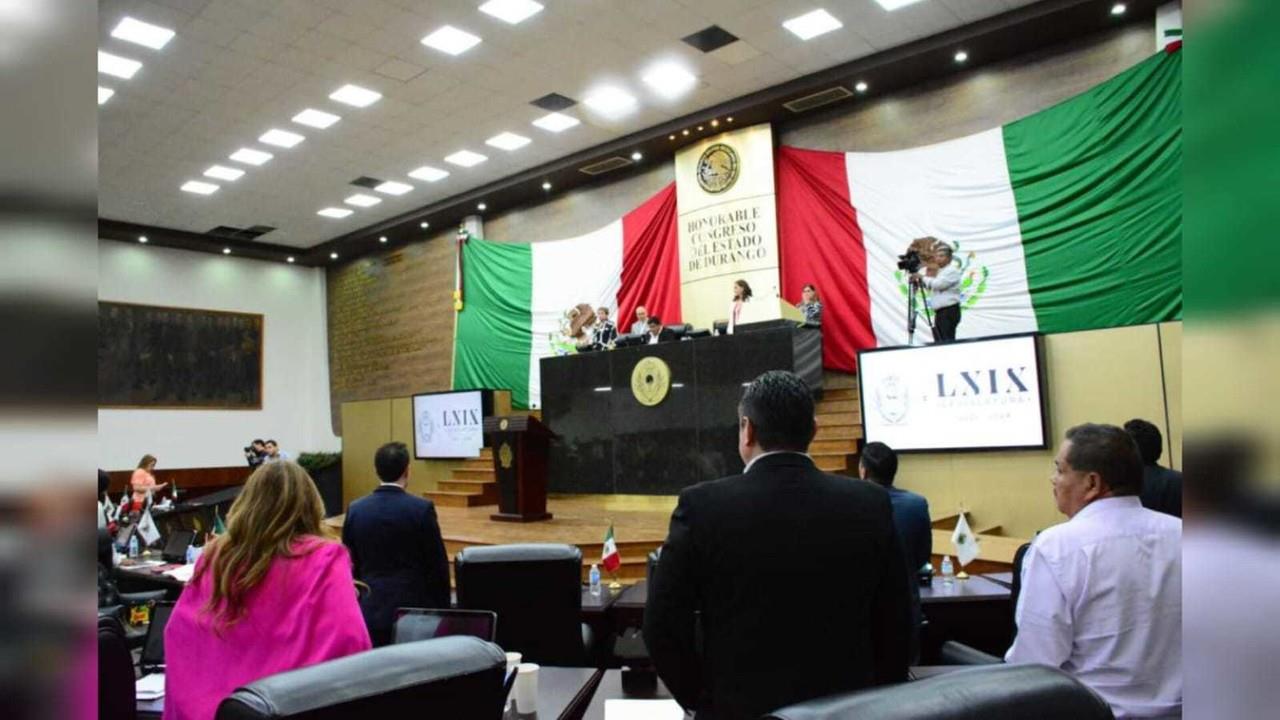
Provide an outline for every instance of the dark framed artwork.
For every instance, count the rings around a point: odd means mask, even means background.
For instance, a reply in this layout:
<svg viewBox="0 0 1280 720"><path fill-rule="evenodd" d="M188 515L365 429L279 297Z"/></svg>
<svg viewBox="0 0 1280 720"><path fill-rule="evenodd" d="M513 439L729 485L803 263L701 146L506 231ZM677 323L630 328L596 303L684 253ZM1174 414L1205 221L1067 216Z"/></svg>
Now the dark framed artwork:
<svg viewBox="0 0 1280 720"><path fill-rule="evenodd" d="M108 302L98 302L98 406L104 408L149 408L255 410L262 408L262 359L264 336L264 317L257 314Z"/></svg>

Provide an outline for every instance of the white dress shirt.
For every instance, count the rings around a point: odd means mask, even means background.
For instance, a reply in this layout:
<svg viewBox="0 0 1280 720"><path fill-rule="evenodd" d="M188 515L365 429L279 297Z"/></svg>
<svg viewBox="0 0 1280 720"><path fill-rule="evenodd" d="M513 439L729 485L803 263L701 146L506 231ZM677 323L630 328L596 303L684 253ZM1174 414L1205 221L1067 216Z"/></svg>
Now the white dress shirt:
<svg viewBox="0 0 1280 720"><path fill-rule="evenodd" d="M922 283L930 292L929 304L931 308L936 309L957 305L960 301L959 288L963 277L960 269L954 262L940 269L936 277L920 276Z"/></svg>
<svg viewBox="0 0 1280 720"><path fill-rule="evenodd" d="M1099 499L1082 508L1071 520L1040 533L1026 554L1022 571L1022 588L1015 614L1017 637L1005 657L1008 663L1037 663L1063 669L1100 694L1111 706L1117 719L1180 717L1182 704L1182 622L1181 519L1142 508L1138 496Z"/></svg>

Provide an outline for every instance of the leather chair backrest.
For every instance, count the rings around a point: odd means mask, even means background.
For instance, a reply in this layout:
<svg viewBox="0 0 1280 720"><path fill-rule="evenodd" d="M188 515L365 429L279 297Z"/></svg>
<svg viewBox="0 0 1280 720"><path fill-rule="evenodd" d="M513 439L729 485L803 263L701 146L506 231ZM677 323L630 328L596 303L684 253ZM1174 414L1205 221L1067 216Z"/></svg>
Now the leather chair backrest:
<svg viewBox="0 0 1280 720"><path fill-rule="evenodd" d="M515 544L507 545L466 547L455 555L455 572L458 608L491 610L498 615L497 642L504 650L522 652L524 661L550 665L582 665L586 658L580 621L582 554L577 546L556 544Z"/></svg>
<svg viewBox="0 0 1280 720"><path fill-rule="evenodd" d="M98 717L102 720L131 720L136 717L135 678L132 658L123 626L115 616L100 614L98 618Z"/></svg>
<svg viewBox="0 0 1280 720"><path fill-rule="evenodd" d="M779 709L765 717L769 720L984 720L991 718L1006 720L1114 720L1112 712L1100 696L1061 670L1039 665L994 665L954 671L919 681L817 699Z"/></svg>
<svg viewBox="0 0 1280 720"><path fill-rule="evenodd" d="M216 720L336 720L355 717L395 720L401 718L500 718L504 699L505 654L497 646L474 637L454 636L379 648L319 664L266 677L236 690L219 704Z"/></svg>

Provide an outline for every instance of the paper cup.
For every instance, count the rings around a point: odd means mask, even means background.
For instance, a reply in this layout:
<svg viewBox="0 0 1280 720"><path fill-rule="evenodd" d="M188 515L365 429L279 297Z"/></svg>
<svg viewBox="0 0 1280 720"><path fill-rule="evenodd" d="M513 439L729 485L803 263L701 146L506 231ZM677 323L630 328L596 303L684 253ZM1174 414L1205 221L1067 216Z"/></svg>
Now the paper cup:
<svg viewBox="0 0 1280 720"><path fill-rule="evenodd" d="M518 652L505 652L506 660L506 667L508 675L522 663L522 654Z"/></svg>
<svg viewBox="0 0 1280 720"><path fill-rule="evenodd" d="M538 675L539 665L532 663L521 663L518 667L513 690L515 697L517 712L521 714L533 713L537 711L538 681Z"/></svg>

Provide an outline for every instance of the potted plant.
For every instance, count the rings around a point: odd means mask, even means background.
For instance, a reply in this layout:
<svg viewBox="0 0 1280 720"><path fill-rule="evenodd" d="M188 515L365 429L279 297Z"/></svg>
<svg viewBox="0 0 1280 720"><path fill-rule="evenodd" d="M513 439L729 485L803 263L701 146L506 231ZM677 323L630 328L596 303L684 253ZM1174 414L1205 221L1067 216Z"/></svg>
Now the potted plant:
<svg viewBox="0 0 1280 720"><path fill-rule="evenodd" d="M325 516L330 517L341 514L343 501L341 452L303 452L297 458L298 464L308 471L319 491L325 508Z"/></svg>

